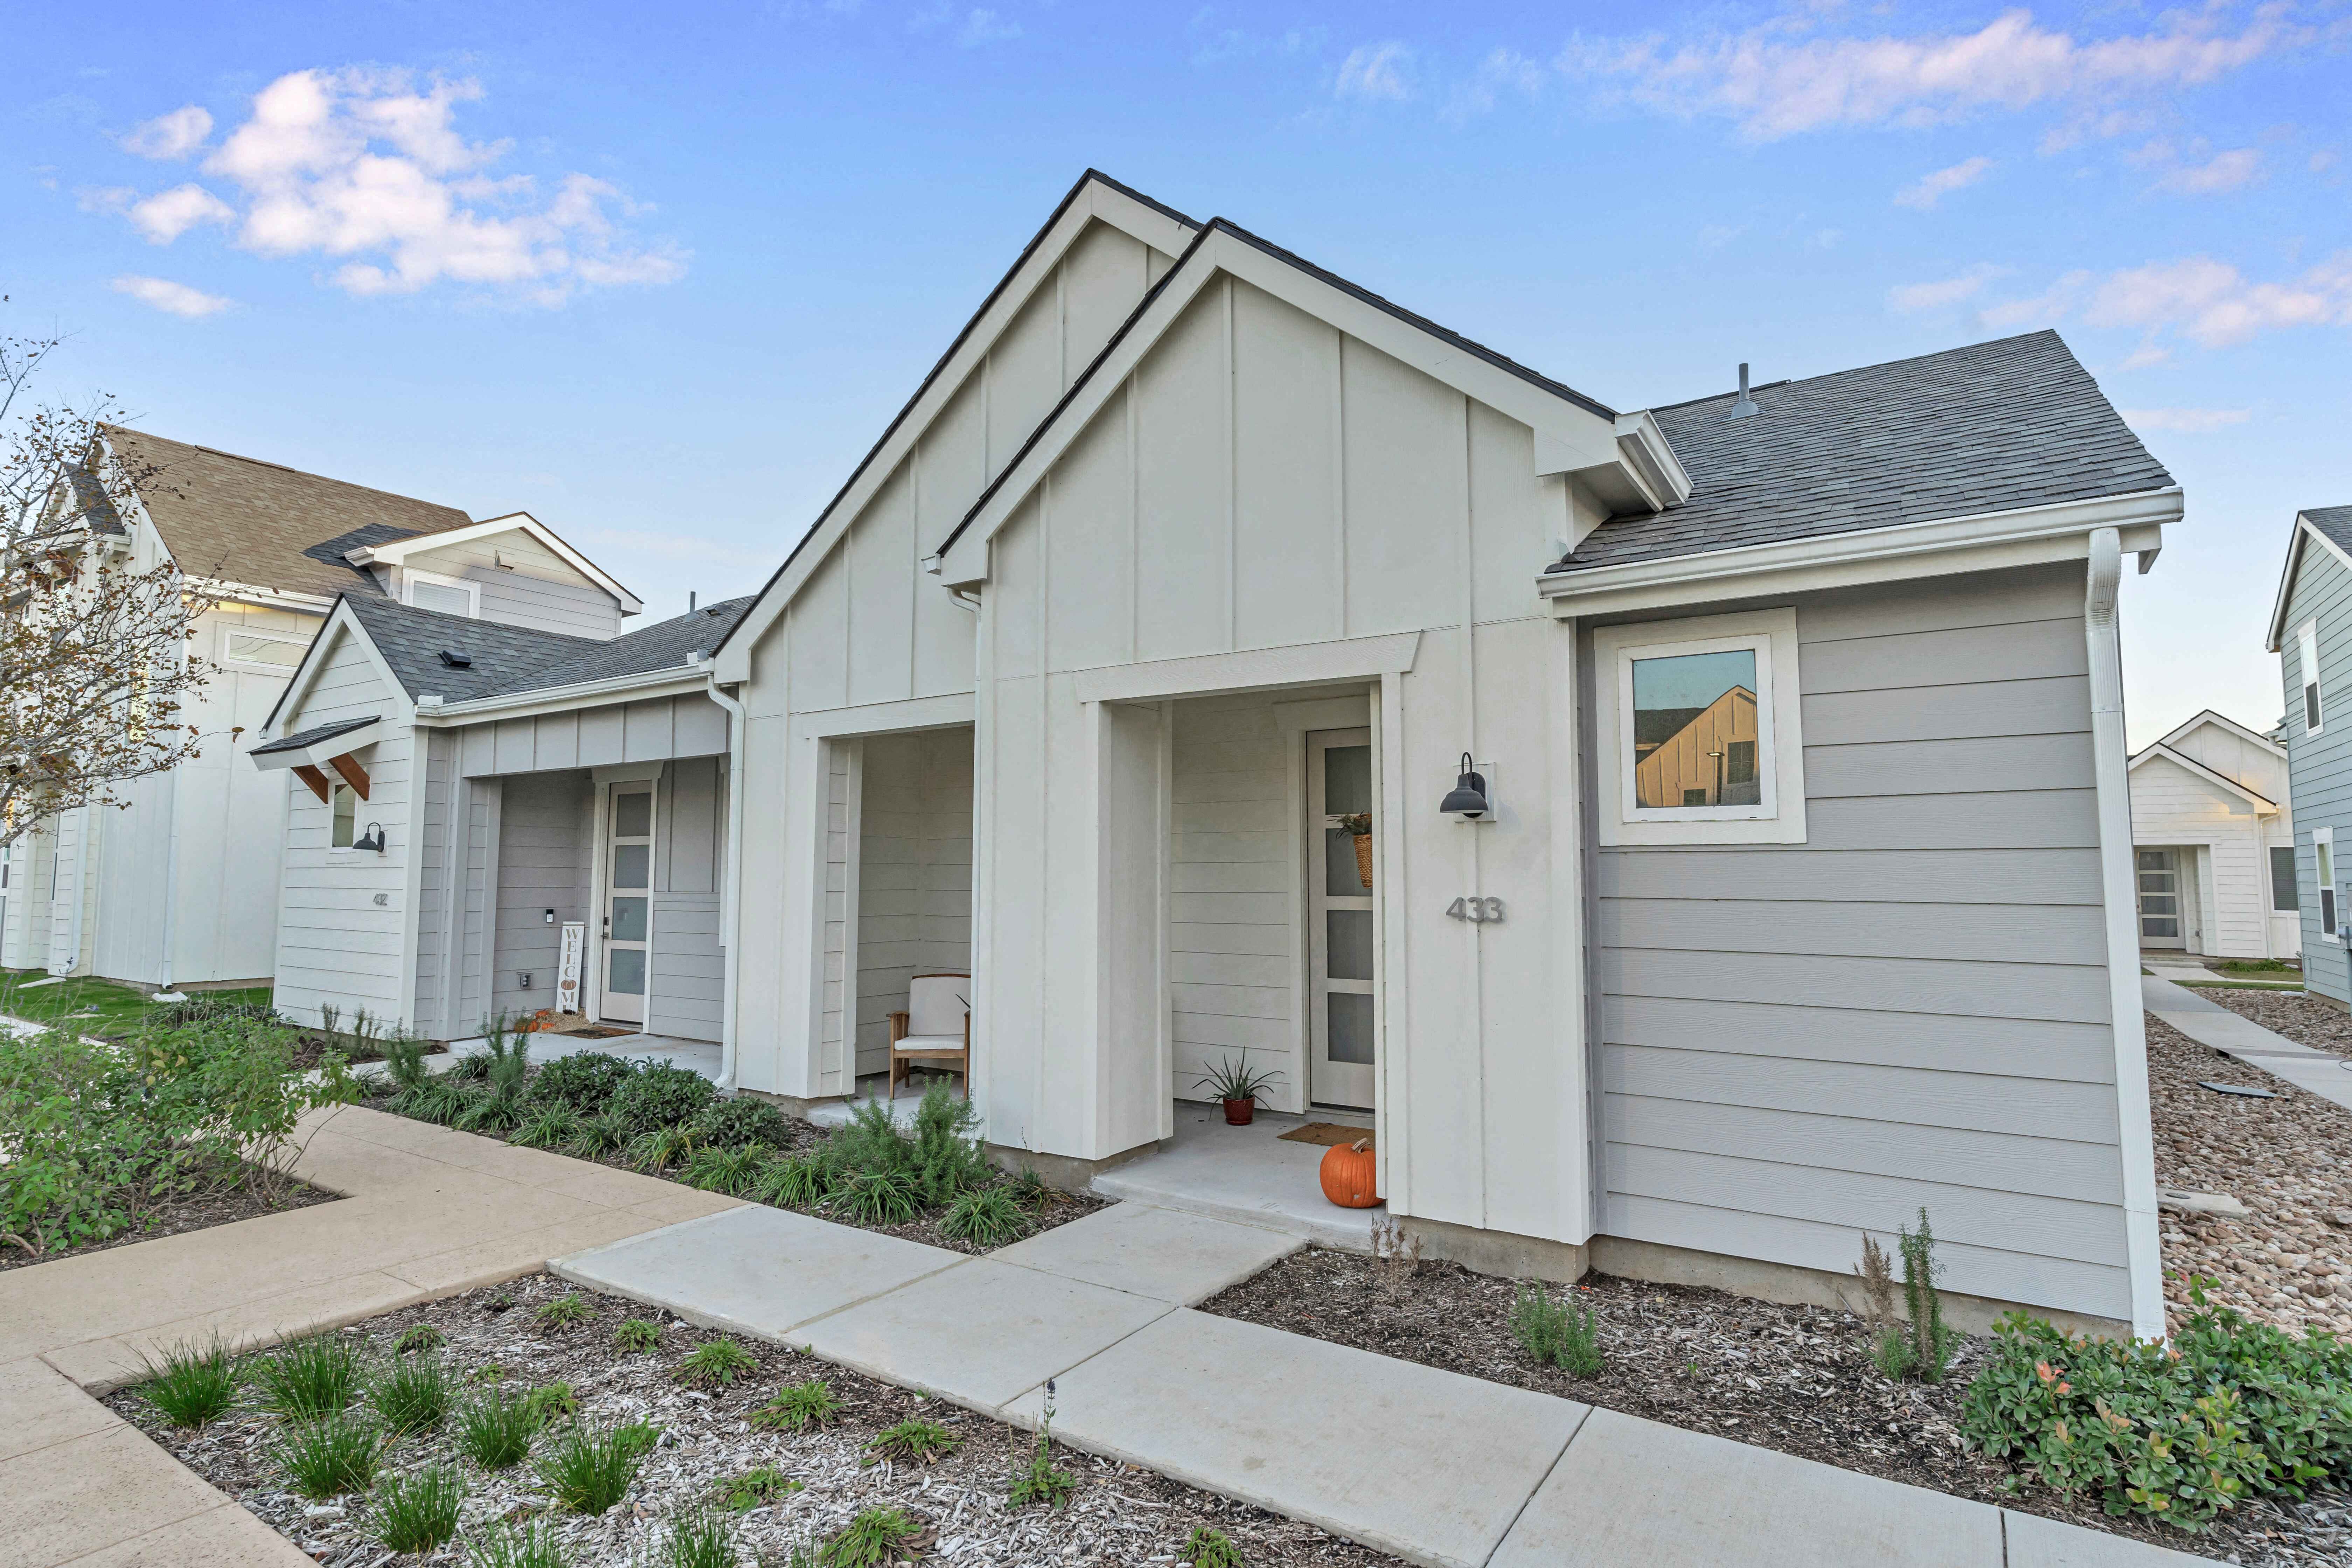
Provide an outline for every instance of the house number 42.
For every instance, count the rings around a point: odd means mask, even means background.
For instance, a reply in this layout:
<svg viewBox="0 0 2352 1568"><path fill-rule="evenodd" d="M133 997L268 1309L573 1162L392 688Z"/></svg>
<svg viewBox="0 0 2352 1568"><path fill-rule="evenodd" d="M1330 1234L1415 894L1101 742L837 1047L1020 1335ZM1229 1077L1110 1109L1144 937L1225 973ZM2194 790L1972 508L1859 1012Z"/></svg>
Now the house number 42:
<svg viewBox="0 0 2352 1568"><path fill-rule="evenodd" d="M1478 923L1501 922L1505 918L1505 906L1500 899L1472 896L1455 899L1445 911L1449 917Z"/></svg>

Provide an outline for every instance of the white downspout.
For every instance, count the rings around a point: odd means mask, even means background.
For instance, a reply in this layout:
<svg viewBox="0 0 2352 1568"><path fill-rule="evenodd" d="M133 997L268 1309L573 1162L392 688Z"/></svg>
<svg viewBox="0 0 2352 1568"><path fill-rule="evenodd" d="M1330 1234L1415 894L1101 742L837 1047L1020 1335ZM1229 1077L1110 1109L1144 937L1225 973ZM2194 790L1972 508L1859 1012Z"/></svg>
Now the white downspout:
<svg viewBox="0 0 2352 1568"><path fill-rule="evenodd" d="M2104 904L2105 909L2121 1165L2133 1332L2141 1338L2161 1338L2166 1331L2139 952L2119 636L2120 539L2116 528L2095 529L2089 535L2085 619Z"/></svg>
<svg viewBox="0 0 2352 1568"><path fill-rule="evenodd" d="M709 694L729 716L728 838L721 860L722 889L722 1051L718 1087L723 1094L734 1090L738 1071L738 993L740 981L739 945L744 803L743 764L745 713L741 700L725 691L714 681L709 688Z"/></svg>

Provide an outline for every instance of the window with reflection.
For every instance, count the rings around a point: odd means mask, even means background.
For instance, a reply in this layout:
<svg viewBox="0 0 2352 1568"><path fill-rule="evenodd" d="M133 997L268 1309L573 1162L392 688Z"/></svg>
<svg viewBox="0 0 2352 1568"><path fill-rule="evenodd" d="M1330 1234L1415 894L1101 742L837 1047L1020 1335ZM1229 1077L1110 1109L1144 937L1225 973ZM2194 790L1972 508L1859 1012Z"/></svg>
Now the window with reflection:
<svg viewBox="0 0 2352 1568"><path fill-rule="evenodd" d="M1706 808L1758 805L1761 799L1756 653L1751 647L1632 660L1635 805L1643 808Z"/></svg>

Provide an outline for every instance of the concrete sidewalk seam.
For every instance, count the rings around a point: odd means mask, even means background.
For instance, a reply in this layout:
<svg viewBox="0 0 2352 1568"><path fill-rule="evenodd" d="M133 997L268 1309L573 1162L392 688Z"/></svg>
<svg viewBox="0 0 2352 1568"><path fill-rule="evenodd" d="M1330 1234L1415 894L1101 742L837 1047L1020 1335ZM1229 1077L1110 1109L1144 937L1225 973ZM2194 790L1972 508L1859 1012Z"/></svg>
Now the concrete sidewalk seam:
<svg viewBox="0 0 2352 1568"><path fill-rule="evenodd" d="M998 1408L998 1418L1024 1430L1031 1430L1024 1418L1013 1415L1013 1407L1022 1400L1044 1388L1047 1383L1054 1383L1070 1375L1160 1321L1168 1315L1181 1309L1177 1304L1168 1304L1166 1310L1045 1378L1015 1393ZM1158 1297L1137 1297L1140 1300L1158 1301Z"/></svg>
<svg viewBox="0 0 2352 1568"><path fill-rule="evenodd" d="M1489 1550L1485 1561L1488 1563L1507 1545L1528 1509L1548 1486L1589 1422L1596 1406L1586 1405L1559 1451L1528 1491Z"/></svg>

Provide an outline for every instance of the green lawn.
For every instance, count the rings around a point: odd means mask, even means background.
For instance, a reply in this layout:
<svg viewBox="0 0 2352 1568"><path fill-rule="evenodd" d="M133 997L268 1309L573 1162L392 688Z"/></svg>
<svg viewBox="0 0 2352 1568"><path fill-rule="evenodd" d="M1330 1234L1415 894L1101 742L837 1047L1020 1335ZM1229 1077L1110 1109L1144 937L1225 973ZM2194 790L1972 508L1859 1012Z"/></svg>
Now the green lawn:
<svg viewBox="0 0 2352 1568"><path fill-rule="evenodd" d="M47 984L33 984L48 979L45 972L0 970L0 1012L38 1024L70 1020L77 1026L100 1035L135 1025L157 1007L141 989L89 977L72 978ZM215 994L235 1001L268 1004L273 994L268 986Z"/></svg>

